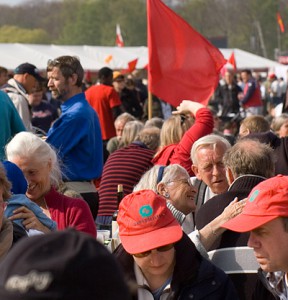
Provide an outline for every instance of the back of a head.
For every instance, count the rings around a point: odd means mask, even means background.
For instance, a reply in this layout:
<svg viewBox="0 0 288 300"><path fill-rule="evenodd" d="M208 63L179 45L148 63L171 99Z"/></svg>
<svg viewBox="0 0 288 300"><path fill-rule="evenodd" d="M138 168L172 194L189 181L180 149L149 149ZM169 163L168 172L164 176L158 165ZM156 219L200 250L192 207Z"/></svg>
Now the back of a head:
<svg viewBox="0 0 288 300"><path fill-rule="evenodd" d="M118 299L127 300L131 298L127 287L123 279L123 275L114 257L106 248L91 237L85 234L71 229L46 234L32 237L19 241L10 252L1 266L0 283L0 298L8 300L24 299L27 300L33 299L68 300L91 299L105 299L110 300Z"/></svg>
<svg viewBox="0 0 288 300"><path fill-rule="evenodd" d="M13 161L13 158L32 158L40 162L51 162L52 167L50 176L51 178L51 183L57 187L61 178L61 173L56 153L51 146L39 137L34 134L30 132L20 132L13 137L11 141L7 144L5 149L6 153L7 160Z"/></svg>
<svg viewBox="0 0 288 300"><path fill-rule="evenodd" d="M140 121L136 120L134 121L130 121L125 124L125 125L121 139L120 146L123 147L127 146L133 142L137 136L140 131L144 128L144 124Z"/></svg>
<svg viewBox="0 0 288 300"><path fill-rule="evenodd" d="M246 138L238 141L232 148L228 149L224 155L223 159L225 166L230 168L232 172L234 179L242 175L256 175L261 176L267 178L274 176L274 165L275 159L273 153L273 149L268 145L255 140Z"/></svg>
<svg viewBox="0 0 288 300"><path fill-rule="evenodd" d="M231 148L231 145L227 139L219 135L215 134L209 134L199 139L193 144L190 155L192 161L194 165L197 165L198 164L197 155L196 156L198 149L200 149L205 147L211 147L213 148L219 145L221 145L227 152L227 149Z"/></svg>
<svg viewBox="0 0 288 300"><path fill-rule="evenodd" d="M103 83L107 83L112 84L113 76L113 70L107 67L104 67L100 69L98 73L98 77L100 82Z"/></svg>
<svg viewBox="0 0 288 300"><path fill-rule="evenodd" d="M160 146L166 146L171 144L175 144L179 143L183 136L186 131L190 128L193 123L192 119L191 118L184 115L172 115L171 117L164 121L164 122L161 129L160 138Z"/></svg>
<svg viewBox="0 0 288 300"><path fill-rule="evenodd" d="M135 141L139 141L143 143L147 146L148 149L155 150L157 149L159 145L160 129L156 127L150 127L146 128L144 127L139 133L135 140Z"/></svg>
<svg viewBox="0 0 288 300"><path fill-rule="evenodd" d="M163 129L162 128L164 121L162 118L158 117L154 117L150 119L145 122L145 127L158 127L159 129Z"/></svg>
<svg viewBox="0 0 288 300"><path fill-rule="evenodd" d="M241 122L240 127L240 135L243 136L247 135L251 133L255 133L266 132L270 130L270 125L268 121L266 120L264 116L260 115L253 115L247 117Z"/></svg>
<svg viewBox="0 0 288 300"><path fill-rule="evenodd" d="M125 112L121 114L116 118L114 123L119 122L123 122L124 124L130 121L133 121L137 119L132 115L129 113Z"/></svg>

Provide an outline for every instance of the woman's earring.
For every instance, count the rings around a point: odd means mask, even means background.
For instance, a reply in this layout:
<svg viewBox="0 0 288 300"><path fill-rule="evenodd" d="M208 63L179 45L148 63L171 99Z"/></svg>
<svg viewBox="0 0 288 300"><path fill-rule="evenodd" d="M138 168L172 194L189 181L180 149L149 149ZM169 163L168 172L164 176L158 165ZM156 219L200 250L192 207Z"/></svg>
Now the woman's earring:
<svg viewBox="0 0 288 300"><path fill-rule="evenodd" d="M165 192L164 196L165 198L169 198L170 196L168 192Z"/></svg>

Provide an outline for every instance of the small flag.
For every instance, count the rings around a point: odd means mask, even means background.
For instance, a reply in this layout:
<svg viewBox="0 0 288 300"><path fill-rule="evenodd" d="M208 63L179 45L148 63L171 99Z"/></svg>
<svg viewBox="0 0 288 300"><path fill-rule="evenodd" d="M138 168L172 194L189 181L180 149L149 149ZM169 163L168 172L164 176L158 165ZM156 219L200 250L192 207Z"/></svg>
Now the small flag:
<svg viewBox="0 0 288 300"><path fill-rule="evenodd" d="M230 56L228 60L226 61L232 65L235 71L237 70L236 62L235 57L234 51L233 51Z"/></svg>
<svg viewBox="0 0 288 300"><path fill-rule="evenodd" d="M128 63L128 68L121 71L122 74L131 73L136 69L137 61L138 63L138 58L133 60L129 62Z"/></svg>
<svg viewBox="0 0 288 300"><path fill-rule="evenodd" d="M120 25L118 23L116 26L116 45L119 47L124 47L124 43L121 33Z"/></svg>
<svg viewBox="0 0 288 300"><path fill-rule="evenodd" d="M277 12L277 21L281 32L284 33L285 30L283 21L281 16L279 12Z"/></svg>
<svg viewBox="0 0 288 300"><path fill-rule="evenodd" d="M109 64L113 58L113 56L112 55L108 55L105 59L106 60L104 60L106 64Z"/></svg>

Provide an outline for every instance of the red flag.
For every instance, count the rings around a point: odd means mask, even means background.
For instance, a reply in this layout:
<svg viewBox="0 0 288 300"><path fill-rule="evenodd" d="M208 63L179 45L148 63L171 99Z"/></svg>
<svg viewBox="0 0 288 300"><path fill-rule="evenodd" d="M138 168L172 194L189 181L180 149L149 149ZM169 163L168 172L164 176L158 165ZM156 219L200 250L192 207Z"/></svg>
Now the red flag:
<svg viewBox="0 0 288 300"><path fill-rule="evenodd" d="M285 30L283 21L281 16L279 12L277 12L277 21L281 32L284 33Z"/></svg>
<svg viewBox="0 0 288 300"><path fill-rule="evenodd" d="M137 61L138 63L138 58L133 60L129 62L128 63L128 68L121 71L122 74L131 73L136 69Z"/></svg>
<svg viewBox="0 0 288 300"><path fill-rule="evenodd" d="M119 47L124 47L124 43L121 33L120 25L118 23L116 26L116 45Z"/></svg>
<svg viewBox="0 0 288 300"><path fill-rule="evenodd" d="M161 0L147 0L148 45L149 56L148 75L148 84L150 92L176 107L183 99L189 99L206 104L213 93L218 84L219 78L219 71L226 62L221 52L169 8Z"/></svg>
<svg viewBox="0 0 288 300"><path fill-rule="evenodd" d="M235 71L237 70L237 67L235 57L234 51L233 51L230 56L228 60L226 61L232 65Z"/></svg>

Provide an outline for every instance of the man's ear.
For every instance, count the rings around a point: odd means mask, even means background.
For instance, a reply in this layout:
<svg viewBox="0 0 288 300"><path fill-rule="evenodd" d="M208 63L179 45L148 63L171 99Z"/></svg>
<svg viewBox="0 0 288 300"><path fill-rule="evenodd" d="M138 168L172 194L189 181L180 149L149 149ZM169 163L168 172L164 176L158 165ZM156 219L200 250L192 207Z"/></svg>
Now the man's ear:
<svg viewBox="0 0 288 300"><path fill-rule="evenodd" d="M228 166L226 169L226 177L229 185L233 184L232 183L235 179L230 168Z"/></svg>
<svg viewBox="0 0 288 300"><path fill-rule="evenodd" d="M75 73L73 73L70 77L71 83L74 85L76 85L76 83L78 79L78 75Z"/></svg>
<svg viewBox="0 0 288 300"><path fill-rule="evenodd" d="M198 180L202 180L202 178L199 172L199 170L197 166L193 164L192 164L191 168L193 172L197 178Z"/></svg>

